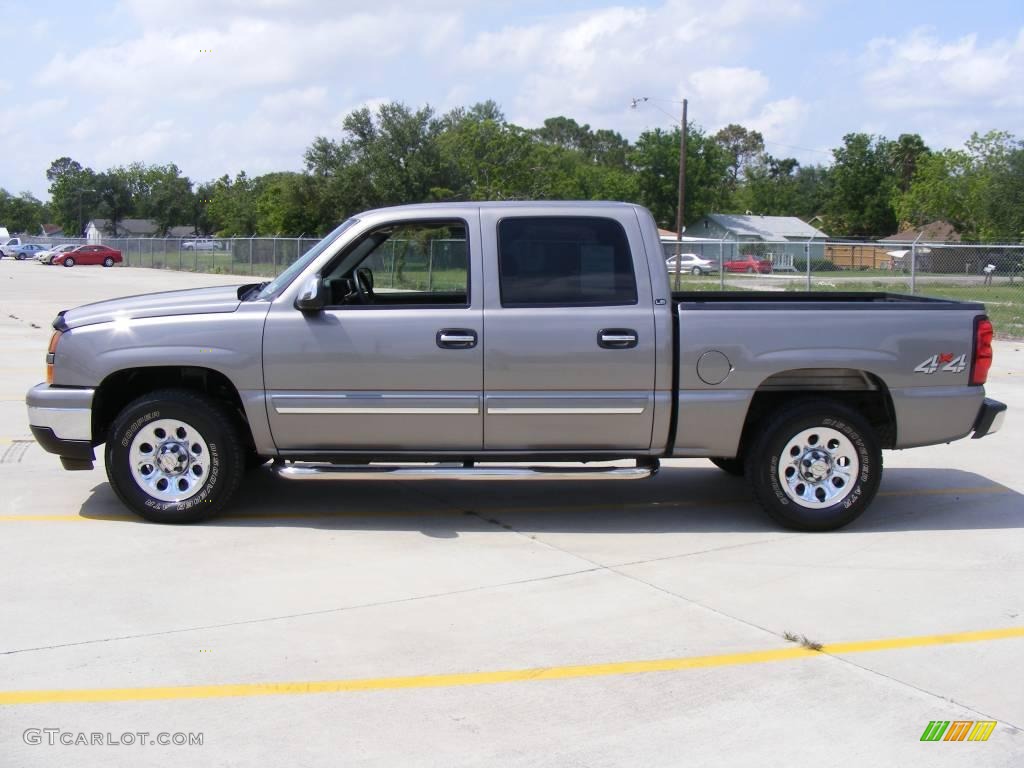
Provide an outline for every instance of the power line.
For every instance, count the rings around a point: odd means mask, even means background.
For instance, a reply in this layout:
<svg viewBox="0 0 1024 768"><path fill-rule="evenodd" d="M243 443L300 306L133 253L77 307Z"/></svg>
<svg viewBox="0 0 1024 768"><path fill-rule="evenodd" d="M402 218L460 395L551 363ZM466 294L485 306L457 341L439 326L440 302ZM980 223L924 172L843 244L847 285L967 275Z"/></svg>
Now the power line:
<svg viewBox="0 0 1024 768"><path fill-rule="evenodd" d="M784 147L789 149L793 149L821 154L831 157L833 152L817 149L815 149L785 144L771 141L763 140L763 144Z"/></svg>
<svg viewBox="0 0 1024 768"><path fill-rule="evenodd" d="M816 149L781 143L762 139L764 144L796 150L824 155L831 158L833 152L826 150ZM651 97L634 98L631 107L635 109L640 102L660 101L674 103L682 103L671 100L663 99L655 99ZM673 124L678 125L678 118L655 104L649 105L672 120Z"/></svg>

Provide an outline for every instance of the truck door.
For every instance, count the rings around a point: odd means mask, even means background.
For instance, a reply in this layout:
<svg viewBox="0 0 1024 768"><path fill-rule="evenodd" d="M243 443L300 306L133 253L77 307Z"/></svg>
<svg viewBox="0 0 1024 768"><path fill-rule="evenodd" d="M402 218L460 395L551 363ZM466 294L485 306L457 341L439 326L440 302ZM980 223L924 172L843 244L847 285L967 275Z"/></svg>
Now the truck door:
<svg viewBox="0 0 1024 768"><path fill-rule="evenodd" d="M486 271L484 324L486 329L484 368L485 446L488 450L548 451L645 450L651 446L654 405L656 340L653 306L646 257L635 214L631 207L596 209L594 215L543 215L544 208L486 208L481 209Z"/></svg>
<svg viewBox="0 0 1024 768"><path fill-rule="evenodd" d="M264 370L268 415L275 443L281 450L376 452L481 450L482 444L482 292L480 274L479 218L477 214L456 219L413 219L372 227L321 271L329 305L318 313L301 313L290 301L275 302L268 315L264 335Z"/></svg>

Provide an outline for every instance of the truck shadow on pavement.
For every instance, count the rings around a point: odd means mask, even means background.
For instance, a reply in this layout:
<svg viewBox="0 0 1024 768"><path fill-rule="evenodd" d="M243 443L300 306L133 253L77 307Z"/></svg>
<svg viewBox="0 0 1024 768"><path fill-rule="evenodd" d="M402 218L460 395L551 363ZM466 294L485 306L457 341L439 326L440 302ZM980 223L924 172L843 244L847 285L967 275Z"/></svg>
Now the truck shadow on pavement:
<svg viewBox="0 0 1024 768"><path fill-rule="evenodd" d="M250 472L228 510L202 526L304 527L343 530L419 531L431 537L453 538L461 531L501 530L531 532L655 533L662 532L751 532L781 529L759 507L742 479L728 476L717 469L666 467L654 478L648 481L587 483L580 481L524 483L502 482L298 482L281 479L265 468ZM949 469L896 469L887 470L878 496L867 512L843 532L995 529L1024 527L1024 496L979 474ZM147 523L124 509L106 482L95 486L79 513L88 519Z"/></svg>

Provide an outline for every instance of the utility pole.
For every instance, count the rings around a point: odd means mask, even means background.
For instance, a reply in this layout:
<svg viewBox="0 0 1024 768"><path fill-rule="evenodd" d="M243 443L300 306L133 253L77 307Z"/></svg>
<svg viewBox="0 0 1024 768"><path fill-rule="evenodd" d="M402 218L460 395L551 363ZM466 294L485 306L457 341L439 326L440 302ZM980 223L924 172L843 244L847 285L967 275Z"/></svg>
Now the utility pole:
<svg viewBox="0 0 1024 768"><path fill-rule="evenodd" d="M676 232L677 238L675 272L675 290L679 291L681 282L681 251L682 235L684 227L685 175L686 167L687 114L687 99L682 100L682 116L680 138L680 150L678 184L678 196L676 220Z"/></svg>
<svg viewBox="0 0 1024 768"><path fill-rule="evenodd" d="M654 99L656 101L671 101L671 103L682 103L682 114L680 128L680 141L678 183L678 193L675 228L676 234L676 244L675 275L674 284L675 290L679 290L681 282L682 267L681 263L682 247L682 234L684 230L684 215L686 160L686 148L688 128L687 121L687 111L688 103L685 98L680 102L674 100ZM651 97L633 97L630 107L636 110L641 103L652 101ZM667 111L656 106L651 105L668 116L672 117Z"/></svg>
<svg viewBox="0 0 1024 768"><path fill-rule="evenodd" d="M82 236L84 236L84 226L82 204L82 194L85 192L96 193L95 189L78 188L76 191L78 195L78 211L79 215L78 219L79 223L79 228L82 232Z"/></svg>

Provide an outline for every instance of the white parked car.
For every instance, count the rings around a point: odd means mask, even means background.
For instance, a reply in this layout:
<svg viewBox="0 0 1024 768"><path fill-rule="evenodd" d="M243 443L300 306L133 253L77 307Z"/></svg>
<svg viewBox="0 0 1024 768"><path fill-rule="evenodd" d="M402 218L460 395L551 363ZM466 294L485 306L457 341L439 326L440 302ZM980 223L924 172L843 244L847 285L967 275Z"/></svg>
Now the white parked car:
<svg viewBox="0 0 1024 768"><path fill-rule="evenodd" d="M694 275L710 274L718 271L718 265L710 260L702 258L693 253L685 253L678 256L681 263L681 271L690 273ZM677 257L673 255L666 259L666 264L669 272L675 272Z"/></svg>
<svg viewBox="0 0 1024 768"><path fill-rule="evenodd" d="M36 259L41 263L46 264L51 264L54 257L61 253L64 253L75 249L79 247L78 244L63 244L40 252L36 255Z"/></svg>
<svg viewBox="0 0 1024 768"><path fill-rule="evenodd" d="M182 250L197 251L210 251L222 249L222 245L217 241L210 238L195 238L197 239L183 241L181 245Z"/></svg>

